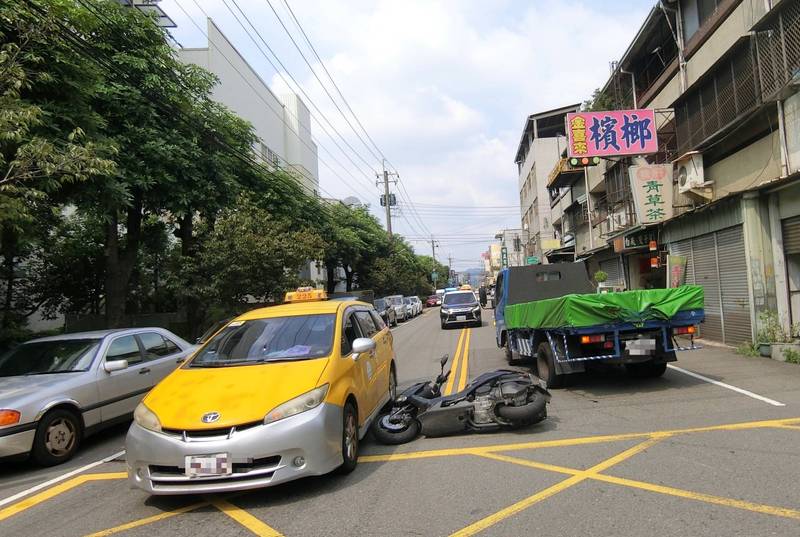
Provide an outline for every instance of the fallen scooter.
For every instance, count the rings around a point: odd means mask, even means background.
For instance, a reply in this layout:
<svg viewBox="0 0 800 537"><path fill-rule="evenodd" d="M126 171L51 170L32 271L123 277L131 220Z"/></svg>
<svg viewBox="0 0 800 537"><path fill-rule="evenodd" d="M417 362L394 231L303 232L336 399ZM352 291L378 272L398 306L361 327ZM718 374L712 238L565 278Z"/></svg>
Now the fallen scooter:
<svg viewBox="0 0 800 537"><path fill-rule="evenodd" d="M516 428L537 423L547 418L546 404L552 399L545 382L534 375L518 371L503 369L485 373L477 377L460 392L443 397L440 390L452 372L443 370L449 358L446 354L441 360L441 372L433 382L428 381L414 384L403 392L378 416L373 425L373 435L380 442L386 444L401 444L411 441L420 434L428 436L440 436L467 431L490 431L502 428Z"/></svg>

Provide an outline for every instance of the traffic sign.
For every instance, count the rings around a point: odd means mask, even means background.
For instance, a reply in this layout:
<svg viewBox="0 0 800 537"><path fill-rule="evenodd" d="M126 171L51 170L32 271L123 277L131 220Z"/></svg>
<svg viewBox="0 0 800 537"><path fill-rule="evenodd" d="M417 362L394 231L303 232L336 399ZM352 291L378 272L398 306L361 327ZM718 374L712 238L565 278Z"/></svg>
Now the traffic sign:
<svg viewBox="0 0 800 537"><path fill-rule="evenodd" d="M437 271L434 270L431 274L431 278L432 282L436 283L438 279L438 275Z"/></svg>
<svg viewBox="0 0 800 537"><path fill-rule="evenodd" d="M528 265L532 265L539 264L540 261L538 256L529 256L526 258L526 262Z"/></svg>

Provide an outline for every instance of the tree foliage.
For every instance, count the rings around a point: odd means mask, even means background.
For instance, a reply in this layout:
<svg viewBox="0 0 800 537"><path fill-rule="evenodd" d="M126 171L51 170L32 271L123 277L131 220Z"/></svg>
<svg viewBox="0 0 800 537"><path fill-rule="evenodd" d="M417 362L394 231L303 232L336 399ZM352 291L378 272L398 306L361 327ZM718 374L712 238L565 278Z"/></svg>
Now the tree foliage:
<svg viewBox="0 0 800 537"><path fill-rule="evenodd" d="M445 275L445 268L419 256L399 237L390 238L366 208L327 202L306 194L290 172L265 168L256 161L251 149L259 142L251 125L211 98L217 78L200 68L180 62L164 34L146 15L112 0L34 0L0 4L0 269L2 330L19 331L33 311L51 317L66 313L104 314L107 326L122 326L131 314L184 311L193 336L213 311L238 312L253 303L278 301L285 290L302 283L359 288L374 287L377 295L398 292L423 295L431 291L429 277L433 267ZM328 269L325 282L300 282L300 269L318 261Z"/></svg>

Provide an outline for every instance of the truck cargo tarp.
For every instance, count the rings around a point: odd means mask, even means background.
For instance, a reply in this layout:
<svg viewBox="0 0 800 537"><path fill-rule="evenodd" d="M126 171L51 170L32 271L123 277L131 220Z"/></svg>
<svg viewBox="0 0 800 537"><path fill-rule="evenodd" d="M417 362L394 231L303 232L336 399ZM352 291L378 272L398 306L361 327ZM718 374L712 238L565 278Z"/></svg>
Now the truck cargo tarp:
<svg viewBox="0 0 800 537"><path fill-rule="evenodd" d="M621 322L641 322L649 320L668 320L680 311L703 309L704 305L704 294L702 286L686 285L676 288L626 291L614 293L590 294L571 294L556 298L535 301L507 306L505 312L505 321L508 328L571 328Z"/></svg>

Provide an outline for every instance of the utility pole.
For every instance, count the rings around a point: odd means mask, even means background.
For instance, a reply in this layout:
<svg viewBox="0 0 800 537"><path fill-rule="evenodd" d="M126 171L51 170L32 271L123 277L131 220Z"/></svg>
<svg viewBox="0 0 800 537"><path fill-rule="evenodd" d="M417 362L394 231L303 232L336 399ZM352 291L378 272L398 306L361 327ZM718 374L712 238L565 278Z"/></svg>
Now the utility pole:
<svg viewBox="0 0 800 537"><path fill-rule="evenodd" d="M432 250L432 256L435 263L436 261L436 257L435 250L436 242L432 236L430 241Z"/></svg>
<svg viewBox="0 0 800 537"><path fill-rule="evenodd" d="M384 194L383 198L385 209L387 232L390 237L392 236L391 215L391 206L395 204L392 201L392 196L390 195L389 186L390 181L389 176L395 176L398 174L389 172L386 169L386 162L385 159L382 161L383 169L382 177L381 174L376 174L379 180L375 182L377 186L382 180L384 188ZM395 180L390 182L398 182Z"/></svg>

